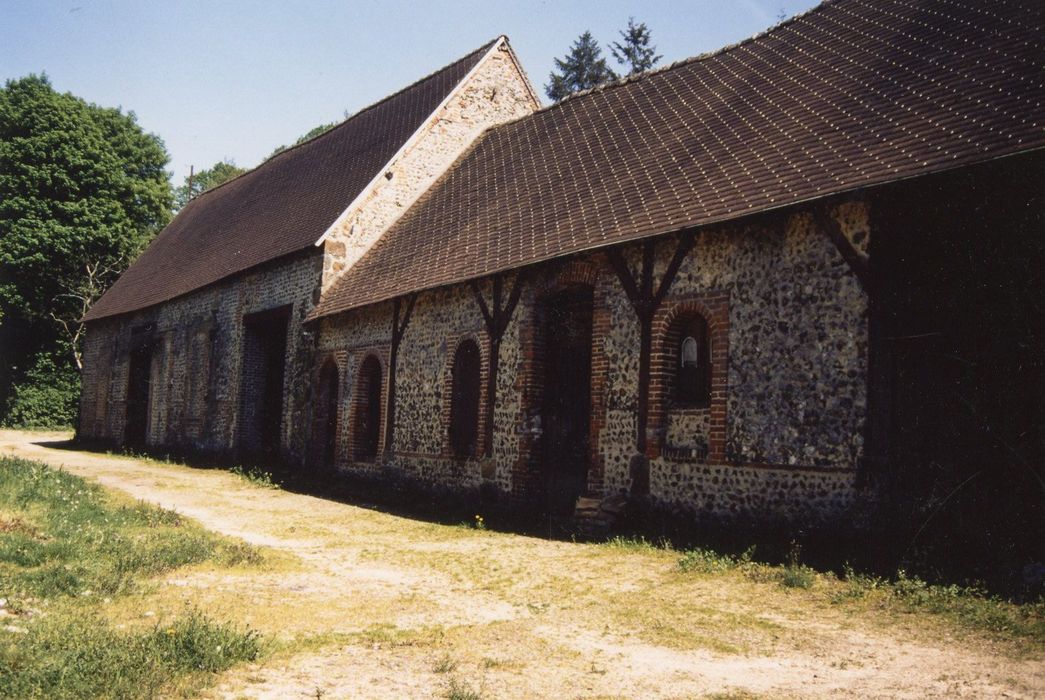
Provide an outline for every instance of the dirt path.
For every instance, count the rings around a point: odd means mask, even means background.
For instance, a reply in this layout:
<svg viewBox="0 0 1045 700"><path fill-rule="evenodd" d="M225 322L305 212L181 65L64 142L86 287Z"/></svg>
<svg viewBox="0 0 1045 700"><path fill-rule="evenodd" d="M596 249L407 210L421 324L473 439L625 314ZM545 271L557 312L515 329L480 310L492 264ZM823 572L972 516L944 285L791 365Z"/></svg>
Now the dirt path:
<svg viewBox="0 0 1045 700"><path fill-rule="evenodd" d="M672 553L563 543L410 520L367 509L255 486L227 472L59 449L39 444L66 438L65 434L0 431L0 452L44 461L191 517L211 529L283 553L275 565L259 571L200 568L177 572L133 603L144 615L173 615L188 602L219 618L231 618L309 649L231 672L209 696L224 698L448 698L453 690L473 690L485 698L687 698L692 697L1045 698L1045 661L1013 657L1011 651L954 631L928 616L900 616L831 603L828 595L751 582L736 574L679 575Z"/></svg>

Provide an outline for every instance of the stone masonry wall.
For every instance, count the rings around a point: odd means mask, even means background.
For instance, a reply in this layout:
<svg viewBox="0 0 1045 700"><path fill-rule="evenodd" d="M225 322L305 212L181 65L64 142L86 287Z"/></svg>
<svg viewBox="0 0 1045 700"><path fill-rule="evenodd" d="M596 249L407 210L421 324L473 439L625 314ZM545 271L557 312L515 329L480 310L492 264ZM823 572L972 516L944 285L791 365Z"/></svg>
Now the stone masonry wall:
<svg viewBox="0 0 1045 700"><path fill-rule="evenodd" d="M484 464L495 469L483 476L483 459L460 459L450 455L447 412L451 378L448 368L458 344L466 337L476 341L484 358L489 344L480 313L471 290L464 285L420 294L401 344L397 369L396 411L393 453L380 455L374 463L352 463L349 450L352 404L358 370L367 354L379 356L385 368L382 381L387 381L387 361L391 340L392 306L387 302L320 322L317 368L329 357L335 357L341 372L338 427L342 437L338 441L338 464L356 473L373 473L389 468L424 481L452 488L478 488L485 480L505 492L510 491L511 469L516 457L515 423L518 412L518 397L514 387L517 359L517 323L509 324L502 347L495 414L493 459ZM485 387L488 365L484 360L481 381ZM382 386L382 394L387 396L387 386ZM488 283L483 290L489 296Z"/></svg>
<svg viewBox="0 0 1045 700"><path fill-rule="evenodd" d="M532 112L540 106L508 45L500 41L440 111L434 115L365 197L339 224L322 246L290 261L276 262L145 311L90 324L85 345L85 363L79 435L120 444L124 441L129 353L141 339L131 340L133 329L144 330L153 348L146 443L150 448L224 453L243 447L239 434L245 314L292 304L288 327L281 443L283 454L300 463L309 453L311 398L314 377L311 334L300 325L321 291L364 252L485 128ZM354 369L339 358L339 377L350 383ZM351 440L338 441L339 454L349 454ZM380 359L387 368L387 337ZM352 418L348 409L338 419L345 423ZM365 323L357 330L366 337Z"/></svg>
<svg viewBox="0 0 1045 700"><path fill-rule="evenodd" d="M328 237L323 286L324 291L374 244L387 228L406 211L486 128L527 115L540 107L508 44L501 43L479 64L471 75L453 94L450 100L421 127L415 139L378 179L376 184L356 207L341 217Z"/></svg>
<svg viewBox="0 0 1045 700"><path fill-rule="evenodd" d="M283 454L298 461L304 453L307 436L299 427L307 420L313 347L311 338L301 332L301 323L317 297L321 271L320 249L282 260L150 309L89 324L86 341L79 432L80 437L122 444L126 422L129 356L142 331L153 343L150 398L146 442L150 448L197 452L230 453L240 446L237 428L239 417L244 334L243 315L291 305L288 327L281 442Z"/></svg>
<svg viewBox="0 0 1045 700"><path fill-rule="evenodd" d="M666 506L719 515L815 519L842 516L857 500L856 471L863 454L867 363L866 296L827 234L815 228L811 214L798 212L742 226L715 227L700 232L654 322L654 352L672 314L700 312L711 326L713 398L709 409L675 408L653 382L652 403L661 402L651 430L651 498ZM342 369L339 465L353 471L390 469L435 484L466 490L486 485L517 502L531 479L540 431L534 367L536 308L542 296L570 284L591 284L594 290L592 424L593 445L588 486L594 496L629 491L629 464L635 452L639 335L636 314L601 252L528 270L522 299L502 340L492 459L465 461L448 457L445 422L440 420L450 386L446 368L461 337L474 337L485 350L485 329L471 290L465 285L420 293L399 353L394 450L369 464L354 464L344 446L349 440L353 375L366 353L376 353L387 363L391 333L390 302L321 321L316 371L326 356L336 356ZM866 205L855 200L829 210L850 240L865 246L869 234ZM656 244L655 280L660 278L674 250L674 238ZM637 245L625 251L634 270L640 258ZM480 285L489 299L489 280Z"/></svg>

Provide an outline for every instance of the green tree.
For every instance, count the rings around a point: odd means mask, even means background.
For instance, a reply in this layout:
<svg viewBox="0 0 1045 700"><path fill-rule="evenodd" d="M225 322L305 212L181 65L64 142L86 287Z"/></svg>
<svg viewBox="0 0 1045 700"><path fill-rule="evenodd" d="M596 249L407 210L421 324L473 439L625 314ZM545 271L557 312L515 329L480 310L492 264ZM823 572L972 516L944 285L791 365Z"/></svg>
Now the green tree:
<svg viewBox="0 0 1045 700"><path fill-rule="evenodd" d="M340 124L342 122L331 122L333 123L323 124L315 127L302 136L297 139L290 147L296 146L320 135ZM266 159L271 158L288 149L287 145L281 145L275 149ZM346 112L345 116L346 120L350 115Z"/></svg>
<svg viewBox="0 0 1045 700"><path fill-rule="evenodd" d="M63 376L54 385L60 386L80 368L81 315L169 219L173 195L165 167L169 158L160 138L142 131L133 113L94 105L70 94L55 91L46 76L33 75L6 82L0 93L0 421L6 420L13 386L25 381L39 382L49 370Z"/></svg>
<svg viewBox="0 0 1045 700"><path fill-rule="evenodd" d="M610 68L602 56L602 50L589 31L585 31L573 44L569 54L563 59L554 59L557 71L550 72L549 83L543 87L548 97L555 101L559 101L571 94L584 90L594 88L618 77Z"/></svg>
<svg viewBox="0 0 1045 700"><path fill-rule="evenodd" d="M656 54L656 46L650 46L650 32L644 22L636 24L632 16L628 22L627 30L619 32L623 42L614 42L611 46L611 53L618 63L628 68L627 76L633 75L644 72L654 67L663 56Z"/></svg>
<svg viewBox="0 0 1045 700"><path fill-rule="evenodd" d="M189 177L185 178L184 184L176 188L174 198L174 206L176 211L181 209L190 200L203 192L226 182L246 172L246 170L237 166L230 160L225 160L214 164L211 168L198 171L193 174L191 184L191 193Z"/></svg>

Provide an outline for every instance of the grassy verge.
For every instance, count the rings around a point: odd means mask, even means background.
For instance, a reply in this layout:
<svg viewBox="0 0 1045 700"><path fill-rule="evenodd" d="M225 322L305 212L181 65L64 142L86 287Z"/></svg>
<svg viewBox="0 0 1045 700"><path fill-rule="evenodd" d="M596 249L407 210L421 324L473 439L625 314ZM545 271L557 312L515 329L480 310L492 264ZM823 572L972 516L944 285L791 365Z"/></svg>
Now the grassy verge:
<svg viewBox="0 0 1045 700"><path fill-rule="evenodd" d="M990 594L978 587L931 584L900 571L894 577L886 578L857 573L847 566L840 577L830 572L818 572L800 563L797 551L784 565L773 566L753 561L754 548L739 556L721 554L709 549L695 549L683 552L677 564L680 573L717 574L733 570L756 582L774 582L786 588L811 589L818 586L833 605L847 605L900 614L927 613L941 617L961 630L982 634L994 640L1014 641L1041 650L1045 650L1045 599L1019 605Z"/></svg>
<svg viewBox="0 0 1045 700"><path fill-rule="evenodd" d="M263 557L255 547L207 532L173 512L140 503L125 502L76 476L26 460L0 458L0 691L0 698L142 698L177 689L190 689L206 682L209 676L236 663L257 658L263 651L262 640L253 631L211 620L194 608L163 624L148 621L131 629L109 622L105 610L140 589L146 578L192 564L211 562L226 566L258 565Z"/></svg>

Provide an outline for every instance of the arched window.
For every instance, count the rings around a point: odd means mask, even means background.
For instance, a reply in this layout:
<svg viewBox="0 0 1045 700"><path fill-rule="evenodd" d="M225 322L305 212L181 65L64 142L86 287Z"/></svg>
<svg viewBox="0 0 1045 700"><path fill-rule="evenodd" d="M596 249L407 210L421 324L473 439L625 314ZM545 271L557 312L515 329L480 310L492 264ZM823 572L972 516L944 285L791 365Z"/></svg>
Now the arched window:
<svg viewBox="0 0 1045 700"><path fill-rule="evenodd" d="M455 354L452 369L450 444L454 455L463 458L475 457L477 453L479 432L480 368L480 351L475 341L468 339L459 345Z"/></svg>
<svg viewBox="0 0 1045 700"><path fill-rule="evenodd" d="M710 402L711 366L710 348L707 323L703 317L694 314L678 319L674 325L677 341L675 345L675 377L674 396L676 404L693 407L707 407Z"/></svg>
<svg viewBox="0 0 1045 700"><path fill-rule="evenodd" d="M332 359L328 359L320 372L315 410L317 450L319 451L319 466L330 467L335 465L337 432L337 417L339 374L336 362Z"/></svg>
<svg viewBox="0 0 1045 700"><path fill-rule="evenodd" d="M354 429L354 461L373 461L377 455L380 435L382 370L379 360L371 354L362 363L356 385L356 399Z"/></svg>

